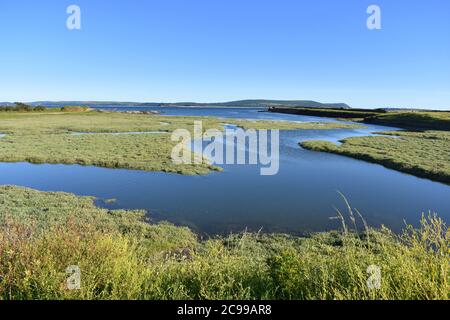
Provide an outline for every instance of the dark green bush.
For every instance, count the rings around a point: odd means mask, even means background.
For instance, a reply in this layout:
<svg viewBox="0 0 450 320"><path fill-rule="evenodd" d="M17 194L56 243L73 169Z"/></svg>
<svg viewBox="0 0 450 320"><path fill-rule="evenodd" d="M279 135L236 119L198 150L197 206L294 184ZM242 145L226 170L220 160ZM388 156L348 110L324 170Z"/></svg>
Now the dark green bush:
<svg viewBox="0 0 450 320"><path fill-rule="evenodd" d="M62 113L63 112L84 112L89 110L89 107L83 106L65 106L61 108Z"/></svg>

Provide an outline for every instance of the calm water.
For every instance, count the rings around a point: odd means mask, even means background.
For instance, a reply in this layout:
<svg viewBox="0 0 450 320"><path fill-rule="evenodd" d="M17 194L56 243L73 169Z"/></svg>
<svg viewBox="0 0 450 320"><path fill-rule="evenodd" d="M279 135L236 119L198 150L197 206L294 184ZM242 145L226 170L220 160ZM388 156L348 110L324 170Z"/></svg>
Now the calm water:
<svg viewBox="0 0 450 320"><path fill-rule="evenodd" d="M184 176L172 174L88 167L73 165L35 165L24 163L7 164L0 163L0 184L13 184L44 190L73 192L77 194L98 196L100 204L113 208L140 208L148 210L150 218L155 221L168 220L177 224L189 226L200 232L209 234L235 232L245 229L297 233L326 230L338 227L338 222L328 218L335 215L333 207L345 208L337 193L337 189L346 195L353 206L359 209L372 226L386 225L398 231L403 225L403 220L412 223L418 222L422 212L435 211L448 222L450 215L450 186L400 173L381 166L336 155L307 151L298 146L299 141L311 139L323 139L334 141L351 136L366 135L372 132L389 129L385 127L371 126L367 129L349 130L308 130L286 131L280 133L280 172L274 176L259 176L259 166L245 166L223 165L224 171L203 176ZM299 121L323 121L328 119L260 112L256 109L228 109L166 108L164 115L210 115L228 118L265 119ZM118 201L111 205L102 204L101 199L114 198Z"/></svg>

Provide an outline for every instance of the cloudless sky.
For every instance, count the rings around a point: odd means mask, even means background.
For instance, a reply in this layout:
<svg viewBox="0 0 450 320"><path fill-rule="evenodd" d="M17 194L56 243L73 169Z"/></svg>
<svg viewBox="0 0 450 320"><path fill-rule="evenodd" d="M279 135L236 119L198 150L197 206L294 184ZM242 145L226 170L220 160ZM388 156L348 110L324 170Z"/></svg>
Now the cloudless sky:
<svg viewBox="0 0 450 320"><path fill-rule="evenodd" d="M413 107L450 109L450 1L442 0L181 0L0 0L0 101L73 100L160 101L190 101L207 102L262 98L271 99L307 99L325 102L345 102L354 107ZM382 14L382 30L367 30L367 7L372 4L380 5ZM81 9L81 30L66 29L67 7L76 3Z"/></svg>

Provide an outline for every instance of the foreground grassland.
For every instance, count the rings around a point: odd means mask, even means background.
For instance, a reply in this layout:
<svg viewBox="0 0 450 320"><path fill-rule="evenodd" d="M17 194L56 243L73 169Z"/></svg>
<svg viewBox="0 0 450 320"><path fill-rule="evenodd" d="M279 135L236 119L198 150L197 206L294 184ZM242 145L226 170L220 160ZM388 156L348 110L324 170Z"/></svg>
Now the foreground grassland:
<svg viewBox="0 0 450 320"><path fill-rule="evenodd" d="M27 113L9 112L0 113L0 132L7 135L0 139L0 162L9 162L54 163L69 164L92 165L104 167L170 172L185 174L203 174L218 168L207 163L187 165L178 165L173 163L171 159L171 150L177 142L170 141L171 132L177 129L186 129L192 132L194 120L201 120L204 130L213 128L222 129L224 121L215 118L169 117L150 115L130 114L110 112L79 112L73 111L69 113L56 111L54 112ZM339 123L302 123L263 121L259 122L228 119L226 122L248 129L320 129L347 128L355 126ZM147 134L111 135L102 133L123 133L148 132ZM94 135L72 135L78 132L101 133Z"/></svg>
<svg viewBox="0 0 450 320"><path fill-rule="evenodd" d="M371 136L373 137L356 137L343 140L341 145L337 145L333 143L324 141L307 141L300 143L303 147L311 150L334 153L348 156L367 161L381 164L389 168L422 177L450 184L450 132L442 131L410 132L391 132L383 133L393 137Z"/></svg>
<svg viewBox="0 0 450 320"><path fill-rule="evenodd" d="M449 299L449 283L450 233L442 221L435 217L424 219L420 231L407 227L404 234L397 236L386 229L380 230L368 229L360 233L344 231L315 234L307 239L283 235L267 235L247 233L202 241L188 229L164 223L155 225L145 222L143 211L111 211L95 207L92 198L63 193L48 193L4 185L0 190L0 299ZM66 268L71 265L79 266L81 273L81 290L66 290ZM380 289L369 289L367 285L367 267L375 264L382 269Z"/></svg>

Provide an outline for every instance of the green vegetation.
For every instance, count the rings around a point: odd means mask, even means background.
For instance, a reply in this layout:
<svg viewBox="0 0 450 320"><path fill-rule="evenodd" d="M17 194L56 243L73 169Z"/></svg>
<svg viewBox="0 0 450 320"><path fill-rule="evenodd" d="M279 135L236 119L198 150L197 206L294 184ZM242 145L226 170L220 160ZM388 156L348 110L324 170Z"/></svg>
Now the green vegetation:
<svg viewBox="0 0 450 320"><path fill-rule="evenodd" d="M374 110L366 109L353 109L333 108L329 108L299 107L278 106L269 108L269 111L272 112L303 115L322 117L327 117L349 119L356 119L361 120L368 117L376 116L380 114L384 114L386 111L380 109Z"/></svg>
<svg viewBox="0 0 450 320"><path fill-rule="evenodd" d="M140 115L111 112L106 113L94 111L86 112L72 112L64 113L55 108L55 112L37 113L0 113L0 132L15 136L57 134L64 134L76 132L88 132L103 133L126 132L172 131L178 128L192 127L194 118L188 117L167 117ZM213 126L215 125L220 126L220 120L209 119L207 125ZM198 118L198 120L207 120L207 118ZM169 125L164 125L159 122L169 123Z"/></svg>
<svg viewBox="0 0 450 320"><path fill-rule="evenodd" d="M338 145L325 141L306 141L299 144L303 147L310 150L334 153L384 165L389 168L422 177L450 184L450 112L429 111L431 112L419 111L399 112L401 111L383 112L372 110L375 114L369 116L365 115L361 122L392 126L412 130L383 133L393 137L382 137L378 136L349 138L342 141L342 145ZM349 110L337 110L331 111L327 109L308 109L308 112L312 112L318 115L339 117L356 116L355 111Z"/></svg>
<svg viewBox="0 0 450 320"><path fill-rule="evenodd" d="M401 132L388 132L383 134L391 135L392 137L373 136L369 137L356 137L343 140L341 145L337 145L333 143L324 141L306 141L301 143L302 147L312 150L340 154L372 162L381 164L389 168L446 183L450 183L450 132L438 131L414 132Z"/></svg>
<svg viewBox="0 0 450 320"><path fill-rule="evenodd" d="M449 299L449 257L450 233L444 223L434 215L422 220L420 231L407 227L402 235L396 235L386 229L376 230L368 228L357 233L344 224L344 230L315 234L308 238L280 235L268 235L251 233L201 240L187 228L174 226L166 223L150 224L146 222L142 211L107 210L95 207L91 197L79 197L65 193L48 193L4 185L0 190L0 299ZM72 265L79 266L81 273L81 290L68 290L66 268ZM369 289L366 282L369 276L367 269L371 264L381 267L381 285L379 289Z"/></svg>
<svg viewBox="0 0 450 320"><path fill-rule="evenodd" d="M377 124L416 130L441 130L450 131L450 112L438 111L387 111L383 109L356 109L326 108L288 107L279 106L268 108L272 112L305 115L324 117L328 117L348 119L361 122Z"/></svg>
<svg viewBox="0 0 450 320"><path fill-rule="evenodd" d="M177 129L183 128L192 132L194 120L202 120L203 130L215 128L222 130L224 121L212 118L176 117L167 117L118 113L114 112L106 113L94 111L88 112L71 112L63 113L58 111L49 113L8 113L0 114L0 132L7 135L0 139L0 161L9 162L54 163L92 165L104 167L170 172L185 174L203 174L220 169L205 162L201 164L182 165L174 164L171 159L171 152L174 145L178 143L170 140L171 134L152 134L151 132L165 132L169 133ZM238 120L234 121L230 119L229 123L234 123L245 128L266 129L270 128L281 129L322 129L348 127L352 126L337 123L332 124L279 122L268 121L258 122ZM77 132L101 133L134 132L149 132L148 134L112 135L101 134L93 135L72 135Z"/></svg>
<svg viewBox="0 0 450 320"><path fill-rule="evenodd" d="M253 129L260 130L267 129L290 130L296 130L330 129L345 129L360 128L364 126L355 124L350 124L339 122L299 122L277 121L257 120L259 121L239 120L234 120L230 123L238 124L237 125L245 129Z"/></svg>
<svg viewBox="0 0 450 320"><path fill-rule="evenodd" d="M53 111L70 112L85 112L90 110L90 108L89 107L81 106L64 106L60 108L47 108L43 106L40 105L35 107L34 106L19 102L15 102L14 105L12 105L0 106L0 112L38 112Z"/></svg>
<svg viewBox="0 0 450 320"><path fill-rule="evenodd" d="M113 136L105 134L91 135L49 134L43 135L6 136L0 139L0 162L28 162L38 164L42 163L91 165L110 168L120 168L140 170L170 172L184 174L204 174L212 170L219 170L219 168L208 164L177 165L173 163L170 156L174 143L170 141L170 135L154 134L121 135Z"/></svg>
<svg viewBox="0 0 450 320"><path fill-rule="evenodd" d="M88 112L80 113L56 113L48 114L11 114L0 116L0 132L8 134L0 140L0 161L9 162L52 163L91 165L105 167L170 172L185 174L204 174L210 171L220 169L205 163L201 164L183 165L174 164L171 159L171 151L176 142L171 142L169 134L153 134L109 135L100 133L129 132L167 132L180 128L193 129L193 118L169 118L113 113ZM218 126L218 121L205 119L204 124L206 128ZM101 134L95 135L71 135L75 132L96 132ZM161 124L162 120L170 124Z"/></svg>
<svg viewBox="0 0 450 320"><path fill-rule="evenodd" d="M450 112L438 112L436 111L432 112L417 111L413 112L391 112L366 118L363 122L386 125L416 130L441 130L450 131Z"/></svg>
<svg viewBox="0 0 450 320"><path fill-rule="evenodd" d="M442 299L449 300L450 232L442 220L433 215L423 219L419 230L407 226L402 234L397 235L385 228L356 230L349 227L341 213L342 231L314 234L306 238L277 234L246 233L202 240L188 228L175 226L168 223L150 224L143 210L109 210L95 207L93 197L78 197L72 194L44 192L11 186L0 186L0 299ZM211 118L169 117L91 111L75 106L52 110L29 110L23 105L18 105L21 112L0 112L0 132L7 135L0 139L0 161L43 163L64 163L192 174L206 173L217 168L206 163L195 165L174 165L169 156L175 142L170 141L170 132L182 128L192 131L194 120L202 120L203 129L222 129L224 120ZM383 164L389 167L446 182L450 182L450 132L441 131L385 133L394 137L371 137L346 139L341 147L325 142L304 142L304 146L310 149L344 154ZM304 123L232 120L225 121L247 129L326 129L355 127L340 123ZM79 266L81 273L81 289L68 291L66 268L73 265ZM381 267L381 288L371 290L367 285L368 267L373 265ZM148 134L110 135L105 133L148 132ZM94 135L72 135L79 132L98 133ZM350 222L355 220L354 212L349 208ZM155 131L167 134L151 134Z"/></svg>
<svg viewBox="0 0 450 320"><path fill-rule="evenodd" d="M34 107L23 103L17 102L12 106L13 105L5 106L0 106L0 112L39 112L46 111L46 108L42 106L38 106Z"/></svg>
<svg viewBox="0 0 450 320"><path fill-rule="evenodd" d="M61 109L62 112L85 112L90 110L90 108L85 106L63 106Z"/></svg>

